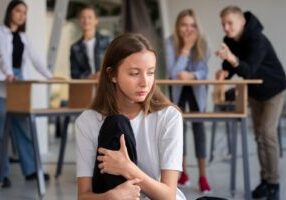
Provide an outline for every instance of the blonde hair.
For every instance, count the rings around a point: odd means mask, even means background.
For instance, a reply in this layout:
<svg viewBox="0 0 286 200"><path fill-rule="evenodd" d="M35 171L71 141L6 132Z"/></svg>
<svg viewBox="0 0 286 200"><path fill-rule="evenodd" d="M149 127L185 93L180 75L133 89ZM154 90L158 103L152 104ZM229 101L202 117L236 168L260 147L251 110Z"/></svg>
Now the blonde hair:
<svg viewBox="0 0 286 200"><path fill-rule="evenodd" d="M108 116L114 114L118 114L119 110L117 105L116 92L116 88L115 83L112 82L112 78L118 73L118 68L125 58L135 53L140 52L143 50L147 50L152 52L156 55L154 48L150 45L149 41L143 36L139 34L126 33L121 35L114 39L107 49L104 58L99 80L98 86L96 92L97 94L91 107L93 109L105 116ZM144 102L140 103L141 107L145 114L146 114L158 111L173 104L170 101L160 90L156 85L155 80L151 89Z"/></svg>
<svg viewBox="0 0 286 200"><path fill-rule="evenodd" d="M197 61L205 59L207 56L207 43L205 38L202 32L202 29L198 21L198 19L195 13L192 9L187 9L180 12L177 17L175 25L174 38L174 43L176 54L179 55L180 51L183 47L183 40L179 35L179 28L181 20L186 16L189 16L193 18L195 22L197 28L198 34L198 38L192 50L192 55L191 55L194 61Z"/></svg>
<svg viewBox="0 0 286 200"><path fill-rule="evenodd" d="M233 13L238 14L243 16L243 12L240 7L232 5L225 7L220 13L220 17L222 18L231 13Z"/></svg>

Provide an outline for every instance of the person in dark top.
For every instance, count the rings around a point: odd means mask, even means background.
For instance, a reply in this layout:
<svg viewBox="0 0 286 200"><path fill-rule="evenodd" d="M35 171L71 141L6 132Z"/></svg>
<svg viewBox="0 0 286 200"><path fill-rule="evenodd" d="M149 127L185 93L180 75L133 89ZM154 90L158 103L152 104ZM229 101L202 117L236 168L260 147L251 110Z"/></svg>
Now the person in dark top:
<svg viewBox="0 0 286 200"><path fill-rule="evenodd" d="M271 43L263 33L263 27L259 20L250 12L243 13L239 7L235 6L228 6L221 11L221 15L222 25L225 33L224 42L216 53L223 61L223 69L219 70L216 74L217 79L229 79L236 74L245 79L262 79L263 83L259 85L249 85L249 102L251 109L259 161L261 168L261 182L252 193L252 198L258 198L267 197L268 200L275 200L279 199L279 166L278 147L277 128L279 117L280 117L284 101L286 82L285 73L282 65L277 56Z"/></svg>
<svg viewBox="0 0 286 200"><path fill-rule="evenodd" d="M82 37L76 42L71 46L70 53L70 72L73 79L97 78L99 74L101 61L103 57L105 50L111 41L110 37L100 34L97 30L98 20L95 9L91 6L87 5L80 10L79 15L79 23L82 30Z"/></svg>
<svg viewBox="0 0 286 200"><path fill-rule="evenodd" d="M8 82L12 82L15 80L25 80L29 78L28 76L29 66L32 64L39 73L43 75L47 79L52 79L57 78L48 70L43 58L33 49L30 41L26 33L25 34L28 8L25 2L20 0L13 0L8 5L5 13L4 22L0 27L0 56L1 60L0 65L0 81L6 80ZM11 131L19 158L21 169L26 181L35 180L37 177L37 172L35 162L35 158L33 150L33 145L31 138L29 123L27 117L21 116L11 118ZM0 82L0 147L1 151L5 141L4 136L4 123L6 119L6 107L7 103L6 96L6 86L4 82ZM1 155L0 160L0 181L2 189L11 187L10 174L10 169L8 157L5 153L0 152ZM44 177L47 182L49 179L49 174L45 173Z"/></svg>

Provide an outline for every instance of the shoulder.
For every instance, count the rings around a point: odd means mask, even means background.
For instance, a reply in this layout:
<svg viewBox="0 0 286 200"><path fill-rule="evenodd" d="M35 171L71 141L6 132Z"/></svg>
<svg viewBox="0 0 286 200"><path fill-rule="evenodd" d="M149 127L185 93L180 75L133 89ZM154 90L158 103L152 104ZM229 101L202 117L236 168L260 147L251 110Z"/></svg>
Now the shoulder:
<svg viewBox="0 0 286 200"><path fill-rule="evenodd" d="M76 120L76 126L80 128L91 129L98 128L99 125L103 122L104 118L101 114L94 110L85 110Z"/></svg>
<svg viewBox="0 0 286 200"><path fill-rule="evenodd" d="M155 112L156 116L157 114L159 118L163 119L167 122L169 122L171 120L180 120L182 119L182 115L178 108L177 108L173 105L169 105L171 106L166 107L159 111Z"/></svg>
<svg viewBox="0 0 286 200"><path fill-rule="evenodd" d="M173 43L174 45L174 40L173 35L170 36L165 39L165 45L168 46L174 46Z"/></svg>
<svg viewBox="0 0 286 200"><path fill-rule="evenodd" d="M0 25L0 36L4 38L8 38L7 37L12 35L10 31L6 26L2 25ZM5 39L1 39L4 40L5 42ZM1 42L3 42L2 40Z"/></svg>
<svg viewBox="0 0 286 200"><path fill-rule="evenodd" d="M96 35L96 41L99 42L100 45L98 45L102 48L105 48L109 45L111 41L111 37L106 35L100 34L102 33L97 32Z"/></svg>
<svg viewBox="0 0 286 200"><path fill-rule="evenodd" d="M78 40L71 45L71 50L74 51L79 51L80 50L80 46L82 43L82 39L80 39Z"/></svg>

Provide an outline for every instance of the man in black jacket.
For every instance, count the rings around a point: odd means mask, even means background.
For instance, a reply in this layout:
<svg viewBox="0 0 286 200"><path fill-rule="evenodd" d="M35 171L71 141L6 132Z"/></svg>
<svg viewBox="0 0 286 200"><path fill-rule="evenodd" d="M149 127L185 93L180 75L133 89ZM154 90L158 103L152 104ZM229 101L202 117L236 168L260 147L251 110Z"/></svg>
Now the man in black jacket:
<svg viewBox="0 0 286 200"><path fill-rule="evenodd" d="M226 35L220 49L216 53L223 61L223 69L219 70L216 75L217 79L229 79L235 74L246 79L262 79L264 84L258 85L248 85L250 101L256 141L257 143L259 161L261 168L261 182L252 193L252 198L258 198L267 197L268 200L275 200L279 199L279 165L278 148L277 127L279 118L283 107L286 84L285 72L270 42L262 32L263 26L259 21L252 13L248 12L243 13L239 7L233 6L228 6L221 11L222 26Z"/></svg>
<svg viewBox="0 0 286 200"><path fill-rule="evenodd" d="M87 5L80 10L79 15L79 23L82 30L82 38L76 42L71 46L70 53L70 61L71 69L70 67L71 77L75 79L98 78L100 69L100 65L105 51L110 42L110 38L101 34L95 30L98 24L98 19L95 10L92 6Z"/></svg>

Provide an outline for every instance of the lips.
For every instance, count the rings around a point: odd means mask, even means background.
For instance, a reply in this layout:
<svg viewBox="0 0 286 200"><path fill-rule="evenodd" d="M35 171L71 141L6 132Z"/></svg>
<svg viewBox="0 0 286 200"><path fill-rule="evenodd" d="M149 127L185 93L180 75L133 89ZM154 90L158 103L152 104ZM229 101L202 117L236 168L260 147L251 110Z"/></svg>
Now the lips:
<svg viewBox="0 0 286 200"><path fill-rule="evenodd" d="M135 93L139 96L146 96L147 94L147 92L145 91L142 91Z"/></svg>

